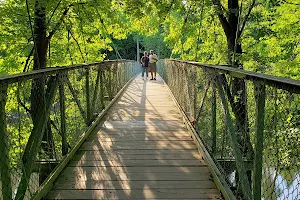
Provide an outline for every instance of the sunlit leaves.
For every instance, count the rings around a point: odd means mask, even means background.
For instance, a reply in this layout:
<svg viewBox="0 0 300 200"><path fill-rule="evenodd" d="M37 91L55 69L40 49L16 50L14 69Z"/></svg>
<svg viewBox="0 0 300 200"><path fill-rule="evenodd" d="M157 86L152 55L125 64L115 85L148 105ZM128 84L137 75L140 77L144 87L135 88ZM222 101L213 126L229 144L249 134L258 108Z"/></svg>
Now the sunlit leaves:
<svg viewBox="0 0 300 200"><path fill-rule="evenodd" d="M255 7L254 9L243 38L243 44L245 53L243 56L244 62L246 69L267 73L275 75L289 77L299 79L299 40L300 22L298 16L300 12L299 6L293 4L284 3L276 5L270 6L266 9L262 4Z"/></svg>

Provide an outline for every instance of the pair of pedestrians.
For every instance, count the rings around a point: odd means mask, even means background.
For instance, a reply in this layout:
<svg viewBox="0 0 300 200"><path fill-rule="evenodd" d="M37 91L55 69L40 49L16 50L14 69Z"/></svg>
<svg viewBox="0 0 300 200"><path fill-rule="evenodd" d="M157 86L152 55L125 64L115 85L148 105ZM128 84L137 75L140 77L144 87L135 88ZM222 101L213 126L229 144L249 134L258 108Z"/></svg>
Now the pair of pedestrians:
<svg viewBox="0 0 300 200"><path fill-rule="evenodd" d="M142 76L144 79L144 74L146 71L146 79L148 76L148 69L150 68L151 75L151 79L149 80L156 80L156 62L158 61L158 57L157 56L153 50L150 50L150 54L148 57L148 52L146 51L145 50L144 55L141 59L142 69Z"/></svg>

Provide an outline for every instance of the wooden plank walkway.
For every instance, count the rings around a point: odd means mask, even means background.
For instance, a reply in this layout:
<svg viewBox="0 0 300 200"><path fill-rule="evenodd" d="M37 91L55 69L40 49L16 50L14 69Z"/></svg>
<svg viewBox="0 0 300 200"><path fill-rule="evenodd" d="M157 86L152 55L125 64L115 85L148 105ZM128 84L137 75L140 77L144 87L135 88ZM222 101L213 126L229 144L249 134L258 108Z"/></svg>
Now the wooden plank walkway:
<svg viewBox="0 0 300 200"><path fill-rule="evenodd" d="M212 180L209 170L198 151L186 128L179 111L172 99L166 86L159 76L157 81L145 81L139 76L133 80L123 94L110 110L105 118L97 127L94 132L81 147L77 154L60 175L46 199L103 199L107 200L126 199L215 199L222 199L220 194Z"/></svg>

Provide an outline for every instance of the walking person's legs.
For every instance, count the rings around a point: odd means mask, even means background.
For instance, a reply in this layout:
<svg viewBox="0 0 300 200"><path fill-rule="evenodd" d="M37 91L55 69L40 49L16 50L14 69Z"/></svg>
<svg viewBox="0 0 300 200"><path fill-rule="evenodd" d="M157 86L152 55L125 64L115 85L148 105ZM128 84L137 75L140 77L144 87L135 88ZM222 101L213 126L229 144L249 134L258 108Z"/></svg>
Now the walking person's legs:
<svg viewBox="0 0 300 200"><path fill-rule="evenodd" d="M147 71L146 67L142 67L142 78L144 78L144 74L146 70L146 76L148 77Z"/></svg>
<svg viewBox="0 0 300 200"><path fill-rule="evenodd" d="M154 76L154 80L156 80L156 63L153 63L153 68Z"/></svg>
<svg viewBox="0 0 300 200"><path fill-rule="evenodd" d="M154 79L153 73L154 75L154 64L156 63L149 63L150 65L151 75L151 79L149 80L154 80L153 77Z"/></svg>
<svg viewBox="0 0 300 200"><path fill-rule="evenodd" d="M146 78L148 78L148 72L149 74L148 69L150 67L146 67L145 69L146 73Z"/></svg>

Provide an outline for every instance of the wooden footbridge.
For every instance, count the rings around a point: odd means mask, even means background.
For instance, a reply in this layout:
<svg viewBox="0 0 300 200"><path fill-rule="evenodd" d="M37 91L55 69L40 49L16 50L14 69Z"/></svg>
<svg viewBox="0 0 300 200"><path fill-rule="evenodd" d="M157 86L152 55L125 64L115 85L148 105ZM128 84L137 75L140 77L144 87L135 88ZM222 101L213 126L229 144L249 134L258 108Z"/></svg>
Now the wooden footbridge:
<svg viewBox="0 0 300 200"><path fill-rule="evenodd" d="M186 61L164 60L159 62L159 75L157 80L144 80L139 73L140 67L133 61L119 60L65 67L52 68L0 78L0 178L0 199L101 199L105 200L130 199L260 199L296 199L300 197L299 180L299 128L297 106L300 101L300 82L237 69L226 66L215 66ZM284 185L284 174L290 174L291 185ZM286 138L280 141L283 134Z"/></svg>
<svg viewBox="0 0 300 200"><path fill-rule="evenodd" d="M155 81L144 81L139 75L129 85L121 96L114 104L105 117L79 149L78 153L67 166L55 183L53 188L48 194L46 198L51 199L162 199L188 199L192 198L203 199L217 199L222 197L212 180L209 170L185 126L180 112L172 98L167 87L160 77Z"/></svg>

